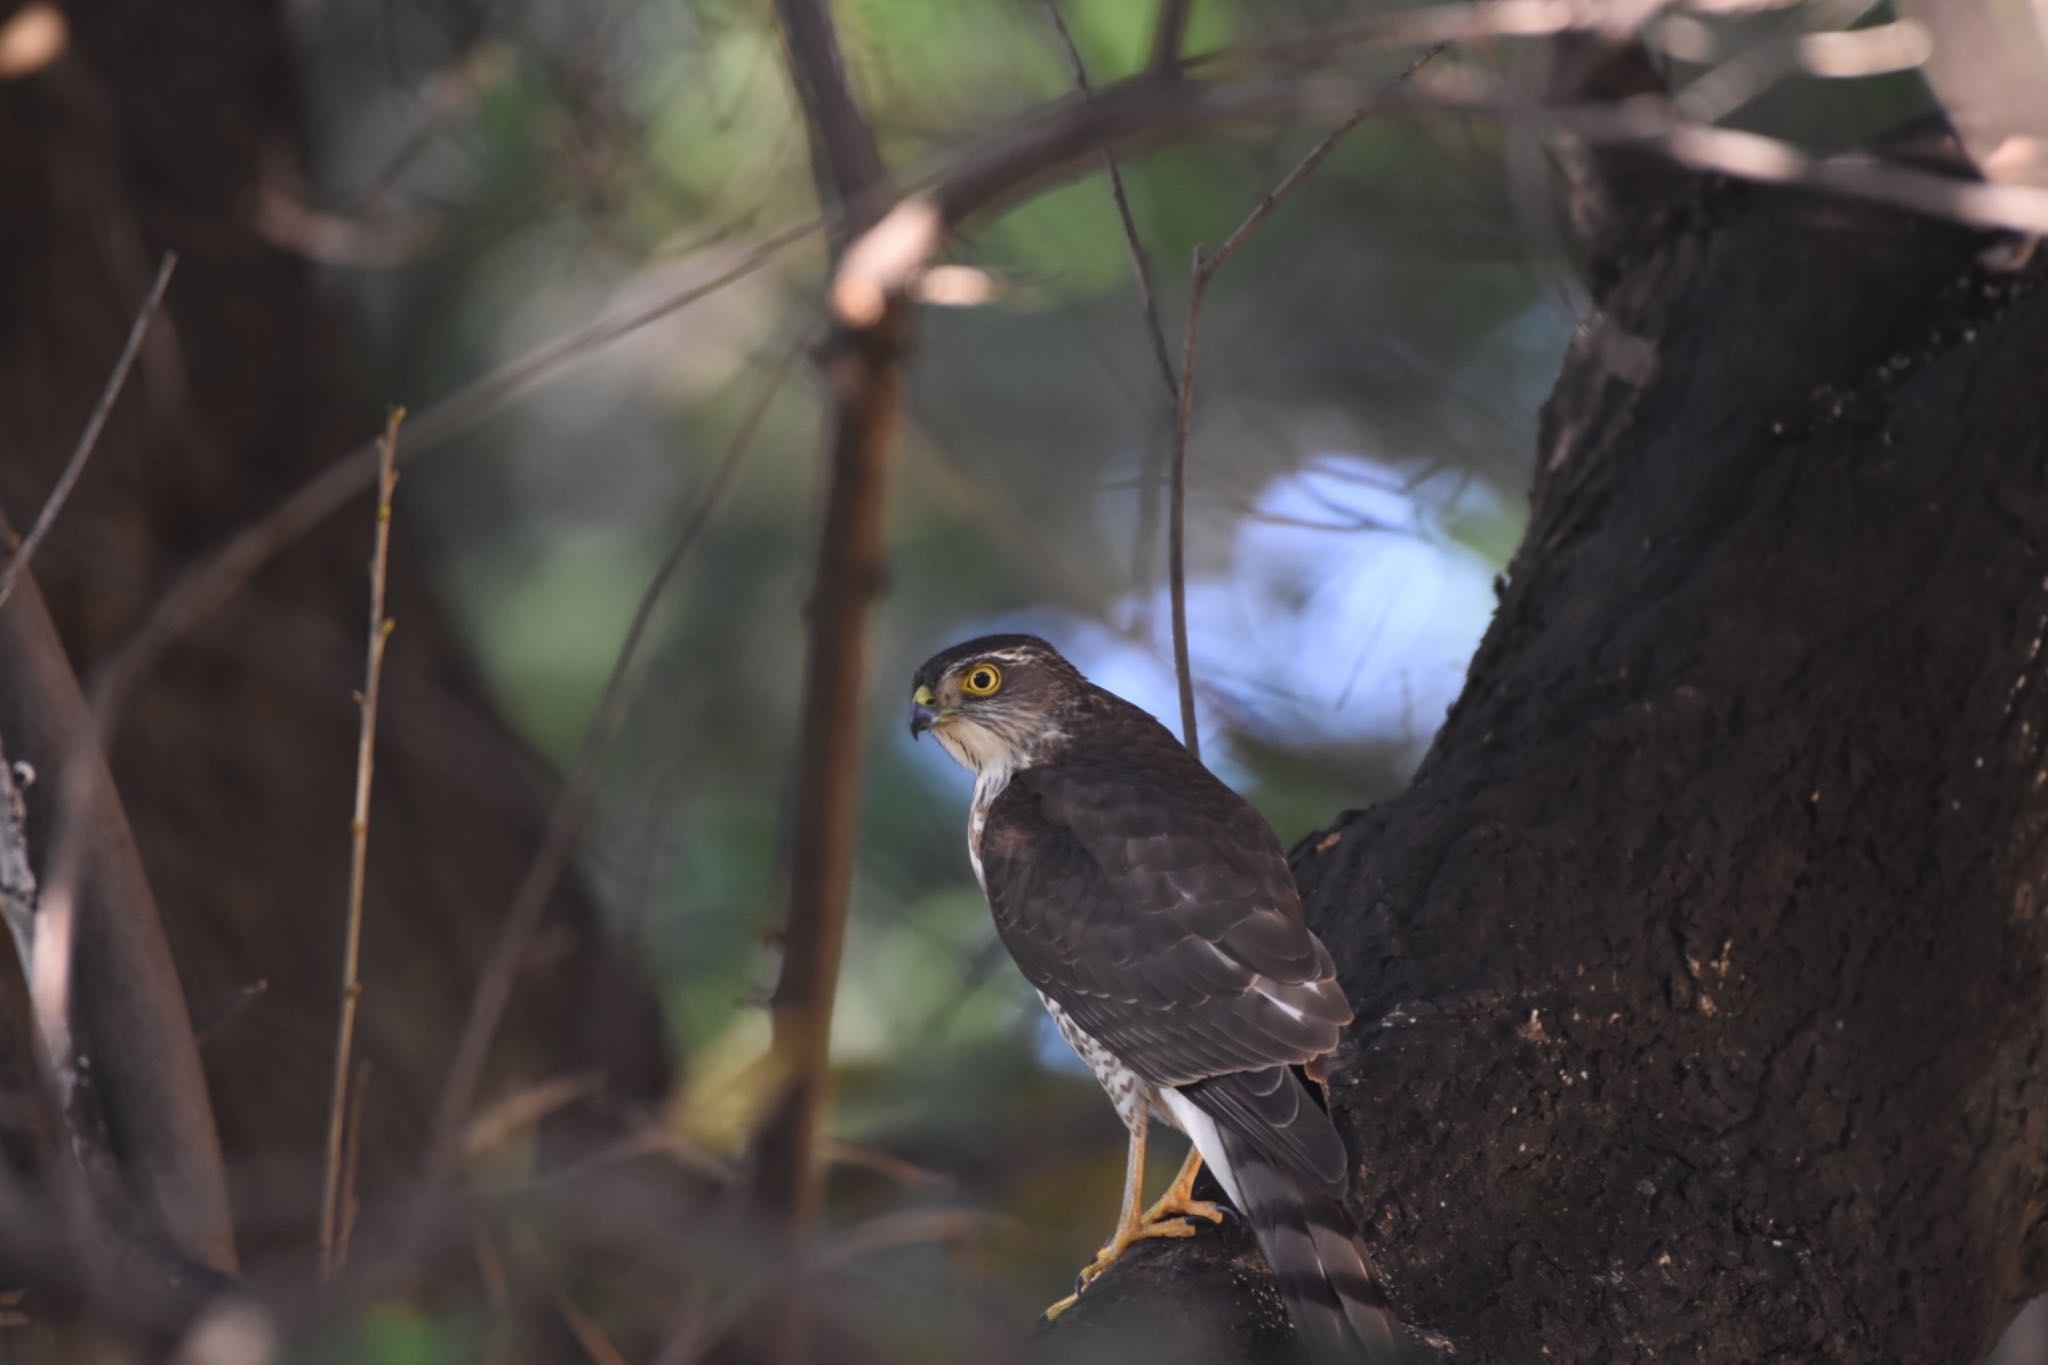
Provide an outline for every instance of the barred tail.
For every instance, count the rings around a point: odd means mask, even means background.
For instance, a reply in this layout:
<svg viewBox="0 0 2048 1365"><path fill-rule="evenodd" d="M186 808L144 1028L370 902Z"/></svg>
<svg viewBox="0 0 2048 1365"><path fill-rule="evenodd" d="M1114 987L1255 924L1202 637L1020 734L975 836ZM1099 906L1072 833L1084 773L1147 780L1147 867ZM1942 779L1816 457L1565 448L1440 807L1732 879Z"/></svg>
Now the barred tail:
<svg viewBox="0 0 2048 1365"><path fill-rule="evenodd" d="M1266 1073L1245 1073L1162 1093L1162 1097L1249 1225L1269 1265L1298 1335L1317 1362L1390 1362L1399 1356L1397 1323L1339 1195L1343 1187L1342 1145L1329 1121L1302 1089L1298 1103ZM1333 1148L1337 1165L1318 1180L1305 1172L1305 1160L1325 1145ZM1287 1069L1278 1069L1287 1091L1300 1088ZM1257 1126L1237 1122L1255 1113L1267 1121Z"/></svg>
<svg viewBox="0 0 2048 1365"><path fill-rule="evenodd" d="M1222 1147L1230 1179L1226 1179L1270 1266L1297 1331L1317 1360L1364 1362L1393 1360L1397 1345L1394 1317L1343 1205L1265 1158L1250 1142L1234 1134L1223 1133Z"/></svg>

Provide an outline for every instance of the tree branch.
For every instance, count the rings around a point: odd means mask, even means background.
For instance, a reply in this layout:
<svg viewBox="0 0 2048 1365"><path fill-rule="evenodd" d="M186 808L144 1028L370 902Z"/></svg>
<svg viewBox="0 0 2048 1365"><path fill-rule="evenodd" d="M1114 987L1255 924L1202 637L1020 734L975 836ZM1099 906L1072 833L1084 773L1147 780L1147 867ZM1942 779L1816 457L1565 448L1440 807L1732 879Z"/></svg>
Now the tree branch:
<svg viewBox="0 0 2048 1365"><path fill-rule="evenodd" d="M1186 516L1186 472L1199 341L1201 312L1208 286L1274 209L1318 168L1339 142L1367 116L1369 109L1361 106L1316 144L1279 184L1265 194L1214 254L1205 256L1199 244L1193 249L1179 383L1172 386L1174 406L1171 453L1169 528L1169 586L1172 642L1184 745L1199 760L1199 746L1186 613L1185 528ZM1403 82L1440 53L1445 45L1439 44L1414 59L1394 80Z"/></svg>
<svg viewBox="0 0 2048 1365"><path fill-rule="evenodd" d="M1412 11L1287 42L1190 56L1165 75L1151 71L1097 91L1092 100L1058 102L1027 112L979 143L949 157L919 192L849 241L832 288L833 310L855 329L874 329L890 296L906 291L953 231L969 218L1078 171L1106 150L1132 151L1214 126L1300 116L1339 119L1358 107L1362 92L1356 79L1302 76L1300 70L1350 53L1479 37L1542 37L1606 27L1613 7L1576 0L1493 0ZM1854 158L1819 161L1776 139L1683 123L1663 104L1616 110L1535 109L1523 102L1467 93L1385 102L1389 109L1528 119L1597 143L1642 146L1689 167L1777 183L1802 184L1986 227L2048 235L2048 191L2013 185L1977 185L1899 165ZM374 440L351 449L327 471L230 537L171 584L140 630L88 680L95 714L104 730L137 680L173 641L221 607L258 568L375 481ZM790 226L764 239L728 269L553 341L420 411L408 429L408 460L436 449L579 357L703 297L827 226L822 218ZM1187 80L1182 72L1226 69L1294 72L1279 78Z"/></svg>
<svg viewBox="0 0 2048 1365"><path fill-rule="evenodd" d="M882 581L886 475L901 405L911 310L899 297L860 326L839 326L820 359L833 397L823 529L811 597L801 720L794 760L799 766L792 837L793 857L781 969L771 1004L776 1072L785 1087L755 1139L753 1198L767 1230L793 1249L820 1205L815 1156L829 1074L830 1033L854 860L867 619ZM875 139L847 85L832 26L820 0L777 0L793 74L812 132L814 151L829 160L815 172L838 196L825 210L857 232L866 229L888 188ZM810 1348L806 1299L800 1288L778 1333L777 1354L786 1363L808 1359Z"/></svg>
<svg viewBox="0 0 2048 1365"><path fill-rule="evenodd" d="M410 1240L417 1246L431 1228L442 1195L464 1152L464 1137L488 1056L509 1004L527 948L567 866L607 758L645 678L651 657L645 645L659 607L732 491L761 424L814 329L801 334L764 378L759 394L734 431L717 464L641 594L616 655L595 712L551 808L537 848L522 877L474 991L439 1098Z"/></svg>
<svg viewBox="0 0 2048 1365"><path fill-rule="evenodd" d="M1154 35L1148 66L1150 71L1161 74L1178 73L1186 31L1193 0L1160 0L1155 23Z"/></svg>
<svg viewBox="0 0 2048 1365"><path fill-rule="evenodd" d="M879 148L847 80L845 63L834 26L821 0L776 0L776 12L789 59L788 65L805 117L811 144L811 162L820 204L831 224L831 238L835 255L842 250L848 238L874 220L872 197L886 188L887 178Z"/></svg>
<svg viewBox="0 0 2048 1365"><path fill-rule="evenodd" d="M318 475L236 531L178 575L155 602L141 625L92 674L86 684L101 745L110 744L115 723L131 692L170 645L222 608L261 567L376 482L379 438L373 437L348 450ZM825 226L820 218L785 227L753 244L723 266L543 344L423 408L409 419L404 459L407 464L446 445L517 398L603 347L694 304L760 269Z"/></svg>
<svg viewBox="0 0 2048 1365"><path fill-rule="evenodd" d="M15 584L55 522L97 444L100 435L124 387L128 375L150 325L158 311L177 263L176 252L165 252L151 287L136 313L122 349L76 445L30 529L0 573L0 607L5 604Z"/></svg>
<svg viewBox="0 0 2048 1365"><path fill-rule="evenodd" d="M1169 438L1179 403L1179 384L1159 316L1149 256L1131 210L1120 163L1114 151L1105 151L1102 157L1132 268L1134 283L1147 335L1166 395L1166 413ZM1148 441L1141 461L1137 489L1139 515L1133 550L1133 578L1142 587L1151 581L1157 537L1157 485L1159 481L1160 445ZM1046 0L1046 10L1069 63L1076 87L1084 98L1092 97L1092 89L1080 51L1055 0ZM1173 1L1165 0L1160 15L1162 40Z"/></svg>
<svg viewBox="0 0 2048 1365"><path fill-rule="evenodd" d="M34 920L30 985L39 1024L57 1067L88 1066L101 1101L128 1198L171 1247L194 1260L226 1271L235 1268L232 1226L217 1135L191 1023L156 904L75 677L31 572L22 576L0 616L0 728L15 759L29 761L43 777L25 793L34 845L46 851L41 898Z"/></svg>
<svg viewBox="0 0 2048 1365"><path fill-rule="evenodd" d="M1205 270L1202 250L1198 243L1191 252L1190 289L1184 328L1180 381L1176 389L1170 465L1168 573L1171 640L1180 711L1183 744L1198 761L1200 755L1186 614L1185 533L1186 515L1186 468L1198 352L1201 308L1209 273Z"/></svg>
<svg viewBox="0 0 2048 1365"><path fill-rule="evenodd" d="M1547 107L1516 98L1467 68L1421 91L1370 90L1351 78L1320 76L1205 81L1163 80L1148 73L1096 90L1090 99L1056 102L1021 118L955 160L848 246L833 284L832 300L839 317L856 326L876 317L888 299L905 292L963 222L1082 170L1108 148L1128 152L1199 131L1240 122L1302 117L1346 118L1364 105L1368 114L1457 115L1518 120L1597 145L1637 147L1663 155L1681 166L1766 183L1793 185L1902 208L1971 226L2048 235L2048 190L2013 184L1986 185L1859 153L1819 159L1780 139L1687 121L1664 98L1644 97L1614 105Z"/></svg>
<svg viewBox="0 0 2048 1365"><path fill-rule="evenodd" d="M393 495L397 478L397 441L405 410L392 408L379 449L379 472L370 573L371 586L363 688L356 698L360 711L355 788L350 826L350 866L345 918L339 1009L320 1215L319 1245L322 1275L331 1277L340 1267L347 1241L343 1226L347 1220L343 1173L344 1147L355 1020L362 989L358 974L367 867L368 832L378 710L385 653L394 622L385 614Z"/></svg>

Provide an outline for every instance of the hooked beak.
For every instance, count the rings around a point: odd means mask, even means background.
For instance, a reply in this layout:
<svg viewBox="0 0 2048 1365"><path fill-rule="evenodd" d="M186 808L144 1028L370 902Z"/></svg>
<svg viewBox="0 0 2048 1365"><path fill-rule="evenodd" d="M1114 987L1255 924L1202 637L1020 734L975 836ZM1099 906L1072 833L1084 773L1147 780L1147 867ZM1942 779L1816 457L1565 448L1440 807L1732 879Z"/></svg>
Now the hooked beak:
<svg viewBox="0 0 2048 1365"><path fill-rule="evenodd" d="M929 686L920 685L913 694L909 726L911 736L914 740L931 727L941 716L937 708L937 698Z"/></svg>

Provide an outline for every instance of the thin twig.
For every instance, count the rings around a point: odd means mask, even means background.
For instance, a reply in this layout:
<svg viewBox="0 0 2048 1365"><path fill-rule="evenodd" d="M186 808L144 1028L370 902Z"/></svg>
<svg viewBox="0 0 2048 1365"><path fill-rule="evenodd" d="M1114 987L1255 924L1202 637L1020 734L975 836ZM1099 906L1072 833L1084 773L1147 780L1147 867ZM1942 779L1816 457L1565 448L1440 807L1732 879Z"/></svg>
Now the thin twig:
<svg viewBox="0 0 2048 1365"><path fill-rule="evenodd" d="M14 588L15 583L50 530L83 471L120 394L152 320L159 309L179 257L172 251L165 251L152 285L133 319L124 344L78 442L31 527L0 574L0 605L4 605Z"/></svg>
<svg viewBox="0 0 2048 1365"><path fill-rule="evenodd" d="M1281 68L1323 65L1363 53L1496 39L1551 38L1574 33L1599 33L1613 39L1641 30L1644 21L1664 0L1515 0L1472 0L1468 2L1385 10L1364 20L1247 47L1221 49L1189 55L1180 63L1184 69L1230 64L1253 64Z"/></svg>
<svg viewBox="0 0 2048 1365"><path fill-rule="evenodd" d="M1199 344L1201 312L1208 285L1282 202L1323 163L1339 142L1371 113L1372 103L1363 103L1318 142L1274 188L1266 193L1213 254L1205 255L1199 244L1193 248L1179 385L1176 391L1171 457L1169 523L1169 588L1173 655L1178 688L1183 740L1190 753L1200 759L1186 613L1185 531L1186 468ZM1395 85L1408 79L1448 46L1440 42L1420 54L1392 79Z"/></svg>
<svg viewBox="0 0 2048 1365"><path fill-rule="evenodd" d="M1388 97L1354 77L1301 73L1302 64L1326 65L1362 45L1419 46L1490 33L1545 36L1596 26L1598 6L1522 4L1495 3L1396 13L1399 42L1382 32L1334 31L1288 41L1300 58L1286 74L1191 80L1180 73L1195 67L1271 69L1285 54L1280 47L1229 50L1183 61L1179 71L1163 77L1150 71L1094 90L1092 99L1055 102L1023 114L957 154L846 249L832 287L833 308L849 324L870 323L891 298L903 294L961 224L1092 165L1106 148L1129 152L1214 127L1279 118L1347 117L1363 103L1405 115L1449 114L1513 119L1600 145L1638 146L1691 167L1769 183L1809 186L1976 226L2039 234L2048 231L2048 189L2008 184L1987 185L1862 155L1818 160L1783 140L1685 121L1665 101L1645 98L1618 105L1542 106L1484 86L1479 71L1407 98ZM1444 20L1409 29L1409 19L1430 12Z"/></svg>
<svg viewBox="0 0 2048 1365"><path fill-rule="evenodd" d="M554 1301L565 1323L592 1365L627 1365L626 1359L598 1321L579 1306L565 1289L558 1287L553 1292Z"/></svg>
<svg viewBox="0 0 2048 1365"><path fill-rule="evenodd" d="M177 578L159 597L138 629L96 669L87 686L101 745L110 743L113 724L133 688L169 646L225 604L268 561L376 481L378 441L372 440L352 449L270 509L250 521ZM442 447L536 385L557 375L573 362L721 290L762 267L824 226L824 218L812 218L763 238L722 269L604 317L539 346L420 411L409 423L405 455L407 463Z"/></svg>
<svg viewBox="0 0 2048 1365"><path fill-rule="evenodd" d="M854 239L842 257L832 287L833 310L856 327L873 327L887 301L904 293L943 243L964 221L1077 172L1108 149L1145 147L1220 125L1347 113L1360 103L1359 80L1295 75L1306 62L1327 63L1351 52L1478 36L1549 36L1595 25L1599 7L1522 0L1488 2L1393 14L1386 22L1185 58L1165 76L1150 71L1099 89L1085 105L1058 102L1023 113L977 143L946 154L938 169L914 181L916 191ZM1440 93L1390 106L1407 114L1446 113L1526 120L1597 143L1642 146L1690 167L1763 182L1809 186L1986 228L2048 234L2048 190L2016 185L1985 185L1895 163L1853 159L1816 160L1781 139L1687 123L1665 107L1544 109L1521 100ZM135 682L172 642L225 603L258 568L374 480L374 451L366 443L237 533L182 575L159 600L147 622L100 667L88 688L102 733ZM840 218L817 217L762 239L743 260L719 275L552 341L420 413L407 442L409 460L445 443L574 359L699 299ZM1288 69L1284 79L1184 80L1190 68Z"/></svg>
<svg viewBox="0 0 2048 1365"><path fill-rule="evenodd" d="M194 1021L195 1039L203 1045L239 1017L256 1000L269 990L268 978L259 978L232 988L215 1004L205 1019Z"/></svg>
<svg viewBox="0 0 2048 1365"><path fill-rule="evenodd" d="M1134 283L1151 348L1167 395L1167 418L1170 431L1179 408L1179 386L1158 311L1149 257L1131 210L1119 160L1112 150L1102 153L1114 205L1117 210L1133 272ZM1133 578L1142 585L1149 582L1157 541L1158 508L1155 489L1159 479L1160 445L1148 440L1142 457L1138 485L1139 520L1133 548ZM1079 49L1055 0L1046 0L1047 13L1067 56L1074 81L1084 100L1094 94ZM1173 0L1162 3L1160 41L1164 42ZM1180 6L1182 23L1185 19L1185 6Z"/></svg>
<svg viewBox="0 0 2048 1365"><path fill-rule="evenodd" d="M1361 107L1318 142L1282 181L1262 197L1247 216L1213 254L1197 259L1196 272L1203 286L1238 252L1249 237L1271 214L1278 204L1296 189L1328 156L1342 138L1364 120L1370 110ZM1435 55L1440 48L1427 54L1411 68L1410 72Z"/></svg>
<svg viewBox="0 0 2048 1365"><path fill-rule="evenodd" d="M1102 156L1132 265L1135 285L1157 365L1169 395L1176 395L1178 386L1157 307L1149 259L1131 209L1119 160L1113 151L1105 150ZM1046 0L1047 13L1068 59L1076 87L1085 101L1094 94L1079 49L1056 1Z"/></svg>
<svg viewBox="0 0 2048 1365"><path fill-rule="evenodd" d="M394 623L385 613L393 494L396 482L398 433L406 415L403 407L393 407L378 447L378 481L370 575L370 607L363 688L356 698L360 713L355 789L350 826L350 862L343 945L339 1017L330 1102L319 1235L322 1275L329 1278L339 1269L338 1234L341 1223L343 1141L355 1023L362 987L358 974L367 864L367 848L376 728L384 658Z"/></svg>
<svg viewBox="0 0 2048 1365"><path fill-rule="evenodd" d="M552 1115L601 1093L605 1085L602 1073L589 1072L555 1077L524 1088L504 1098L476 1117L464 1131L463 1152L466 1157L476 1157L541 1123Z"/></svg>
<svg viewBox="0 0 2048 1365"><path fill-rule="evenodd" d="M1180 707L1183 744L1198 761L1200 756L1186 618L1185 533L1186 468L1203 296L1209 277L1199 243L1192 249L1189 297L1186 310L1180 383L1176 391L1170 470L1168 570L1172 643Z"/></svg>
<svg viewBox="0 0 2048 1365"><path fill-rule="evenodd" d="M787 376L817 330L814 326L797 339L772 369L752 407L745 414L704 489L642 593L569 774L553 804L538 847L516 891L497 940L480 974L437 1107L426 1172L426 1196L419 1200L415 1240L427 1230L440 1192L461 1158L468 1117L490 1047L508 1004L521 960L568 859L594 794L599 773L644 678L649 656L643 647L660 603L734 485L754 437Z"/></svg>
<svg viewBox="0 0 2048 1365"><path fill-rule="evenodd" d="M350 1093L343 1142L341 1180L336 1199L338 1213L336 1222L334 1266L338 1269L345 1265L360 1206L358 1187L366 1105L366 1094L371 1065L367 1059L358 1064Z"/></svg>
<svg viewBox="0 0 2048 1365"><path fill-rule="evenodd" d="M898 1247L947 1242L967 1242L1000 1224L998 1219L969 1209L906 1209L880 1215L852 1227L819 1252L816 1259L817 1269L834 1269ZM768 1268L754 1275L681 1324L655 1357L655 1365L695 1365L744 1320L765 1295L784 1292L787 1281L775 1268Z"/></svg>

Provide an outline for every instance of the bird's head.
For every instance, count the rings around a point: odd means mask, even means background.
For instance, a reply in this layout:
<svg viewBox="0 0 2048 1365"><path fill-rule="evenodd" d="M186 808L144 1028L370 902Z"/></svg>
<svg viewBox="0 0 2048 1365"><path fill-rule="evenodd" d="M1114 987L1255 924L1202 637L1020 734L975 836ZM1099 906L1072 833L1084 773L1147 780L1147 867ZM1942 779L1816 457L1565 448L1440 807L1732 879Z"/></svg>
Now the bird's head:
<svg viewBox="0 0 2048 1365"><path fill-rule="evenodd" d="M929 729L960 765L976 772L1017 767L1027 762L1035 748L1063 735L1063 717L1086 685L1078 671L1047 642L1029 635L995 635L971 640L937 653L920 667L913 680L910 726L913 739Z"/></svg>

